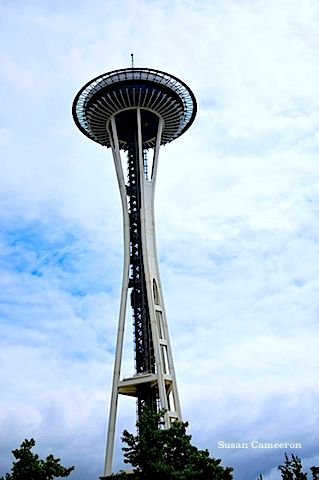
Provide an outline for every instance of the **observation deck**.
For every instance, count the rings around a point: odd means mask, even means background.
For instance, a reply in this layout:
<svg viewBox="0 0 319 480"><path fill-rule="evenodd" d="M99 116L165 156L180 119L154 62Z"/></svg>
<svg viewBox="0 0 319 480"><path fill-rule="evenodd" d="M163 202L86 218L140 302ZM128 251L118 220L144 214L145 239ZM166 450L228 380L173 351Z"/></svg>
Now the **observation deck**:
<svg viewBox="0 0 319 480"><path fill-rule="evenodd" d="M177 138L189 128L196 116L197 106L194 95L184 82L173 76L161 71L147 68L127 68L112 71L101 75L88 82L77 94L74 101L72 111L74 120L81 132L94 141L106 147L111 147L111 134L108 125L112 116L116 114L120 150L128 150L127 131L126 125L131 124L134 109L140 107L143 132L143 149L155 148L158 119L162 117L164 124L161 139L161 145L167 144Z"/></svg>

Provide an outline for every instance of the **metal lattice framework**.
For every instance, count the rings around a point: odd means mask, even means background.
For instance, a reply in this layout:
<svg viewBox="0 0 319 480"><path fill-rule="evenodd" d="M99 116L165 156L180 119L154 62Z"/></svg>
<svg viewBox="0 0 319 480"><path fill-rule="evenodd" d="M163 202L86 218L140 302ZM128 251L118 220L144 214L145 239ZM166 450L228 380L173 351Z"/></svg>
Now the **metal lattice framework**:
<svg viewBox="0 0 319 480"><path fill-rule="evenodd" d="M128 181L127 192L129 201L128 206L130 225L130 268L131 272L129 282L129 288L131 288L131 305L133 313L135 356L135 371L137 375L156 372L156 366L150 320L149 305L147 294L144 266L142 243L141 220L140 210L142 205L141 198L139 167L138 157L135 138L137 133L133 128L130 133L130 140L128 143ZM146 405L152 410L156 410L157 406L158 390L147 385L139 388L137 395L137 402L138 414L139 416Z"/></svg>

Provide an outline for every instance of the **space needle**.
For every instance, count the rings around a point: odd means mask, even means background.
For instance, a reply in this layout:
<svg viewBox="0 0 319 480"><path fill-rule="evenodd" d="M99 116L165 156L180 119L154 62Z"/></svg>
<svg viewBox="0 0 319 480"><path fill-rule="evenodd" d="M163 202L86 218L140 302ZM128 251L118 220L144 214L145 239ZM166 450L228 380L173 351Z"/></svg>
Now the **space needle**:
<svg viewBox="0 0 319 480"><path fill-rule="evenodd" d="M165 409L164 423L167 429L175 419L181 420L181 412L163 297L158 265L155 233L154 198L160 146L170 143L184 133L194 121L197 107L194 95L184 82L167 73L149 68L135 68L132 60L132 67L108 72L95 78L82 87L76 96L73 105L73 118L80 131L90 139L112 150L122 205L124 244L124 263L113 378L110 406L104 476L111 476L118 400L119 394L136 398L138 419L145 406L154 411ZM132 376L122 379L121 368L128 296L130 301L131 318L133 323Z"/></svg>

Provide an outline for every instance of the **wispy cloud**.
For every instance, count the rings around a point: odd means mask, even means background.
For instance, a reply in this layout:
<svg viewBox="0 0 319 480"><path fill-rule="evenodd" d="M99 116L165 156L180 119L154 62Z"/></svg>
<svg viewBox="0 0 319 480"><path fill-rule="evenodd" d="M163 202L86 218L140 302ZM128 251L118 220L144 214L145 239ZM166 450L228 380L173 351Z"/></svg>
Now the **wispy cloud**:
<svg viewBox="0 0 319 480"><path fill-rule="evenodd" d="M156 214L160 267L184 417L190 421L194 441L235 467L237 480L254 480L261 471L268 480L276 479L274 467L283 461L282 450L219 450L217 441L299 441L304 446L299 453L308 467L317 463L318 385L318 281L317 268L319 252L318 207L319 194L318 31L319 6L310 1L215 1L137 1L29 2L0 2L2 53L0 133L1 148L0 303L2 342L0 353L2 395L0 404L1 454L0 475L8 469L10 451L26 437L35 436L40 453L60 455L64 463L78 466L73 479L97 477L102 473L109 392L111 380L122 266L122 235L120 201L110 152L88 141L73 126L70 109L73 98L82 84L102 72L129 65L131 51L135 53L136 65L150 66L177 75L193 89L200 106L195 124L183 137L162 149L156 198ZM134 426L135 406L129 398L120 401L118 432ZM124 373L133 373L131 330L127 328ZM116 451L116 467L121 465L120 444Z"/></svg>

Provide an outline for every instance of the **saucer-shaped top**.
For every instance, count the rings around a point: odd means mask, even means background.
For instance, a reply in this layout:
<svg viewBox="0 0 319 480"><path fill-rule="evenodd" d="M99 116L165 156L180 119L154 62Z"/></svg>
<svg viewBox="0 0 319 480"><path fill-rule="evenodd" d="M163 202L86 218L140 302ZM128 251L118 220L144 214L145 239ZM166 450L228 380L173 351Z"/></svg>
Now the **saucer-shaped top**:
<svg viewBox="0 0 319 480"><path fill-rule="evenodd" d="M126 149L125 133L135 119L133 110L140 106L141 110L143 141L143 147L147 149L155 147L158 117L162 118L164 122L161 140L162 145L170 142L187 130L195 118L197 107L194 95L190 89L181 81L177 78L164 72L145 68L127 68L113 71L103 74L90 81L78 92L73 103L73 117L79 129L92 140L110 148L111 144L108 124L110 119L114 114L122 132L123 142L120 137L120 148Z"/></svg>

